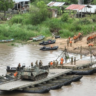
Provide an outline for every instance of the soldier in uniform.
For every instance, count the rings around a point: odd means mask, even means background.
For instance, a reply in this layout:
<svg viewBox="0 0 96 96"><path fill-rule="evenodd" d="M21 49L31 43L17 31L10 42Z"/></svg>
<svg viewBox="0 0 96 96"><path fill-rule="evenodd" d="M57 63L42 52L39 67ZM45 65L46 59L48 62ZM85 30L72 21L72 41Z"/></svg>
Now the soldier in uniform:
<svg viewBox="0 0 96 96"><path fill-rule="evenodd" d="M74 57L74 65L76 65L76 57Z"/></svg>
<svg viewBox="0 0 96 96"><path fill-rule="evenodd" d="M21 66L20 62L17 67L17 70L19 70Z"/></svg>
<svg viewBox="0 0 96 96"><path fill-rule="evenodd" d="M42 62L40 59L39 63L39 67L41 67L43 63Z"/></svg>
<svg viewBox="0 0 96 96"><path fill-rule="evenodd" d="M31 67L33 67L33 62L31 62Z"/></svg>
<svg viewBox="0 0 96 96"><path fill-rule="evenodd" d="M58 66L58 61L56 59L55 64L57 68Z"/></svg>
<svg viewBox="0 0 96 96"><path fill-rule="evenodd" d="M38 61L37 59L35 63L36 65L37 67L38 65Z"/></svg>
<svg viewBox="0 0 96 96"><path fill-rule="evenodd" d="M71 57L71 64L73 64L73 57Z"/></svg>
<svg viewBox="0 0 96 96"><path fill-rule="evenodd" d="M55 67L55 61L53 61L53 67Z"/></svg>

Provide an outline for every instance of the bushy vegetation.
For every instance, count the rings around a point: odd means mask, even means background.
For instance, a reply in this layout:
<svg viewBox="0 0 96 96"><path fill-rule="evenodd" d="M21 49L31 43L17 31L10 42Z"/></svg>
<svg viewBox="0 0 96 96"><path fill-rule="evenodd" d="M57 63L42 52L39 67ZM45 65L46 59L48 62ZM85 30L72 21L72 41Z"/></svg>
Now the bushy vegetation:
<svg viewBox="0 0 96 96"><path fill-rule="evenodd" d="M58 31L58 33L61 37L65 38L71 36L71 37L75 35L73 34L78 34L78 32L82 32L85 35L91 32L92 32L92 26L94 26L94 32L96 29L96 24L95 26L96 20L95 15L90 16L92 17L76 18L72 18L68 13L64 13L60 16L58 17L60 18L49 18L49 14L50 14L48 10L47 12L47 8L44 2L43 1L45 0L38 2L38 0L36 0L34 3L37 5L35 6L34 7L33 2L30 8L30 11L28 13L20 14L13 16L12 19L4 24L1 24L0 27L0 39L7 39L14 38L16 40L27 40L31 37L33 37L39 35L51 36L51 32Z"/></svg>

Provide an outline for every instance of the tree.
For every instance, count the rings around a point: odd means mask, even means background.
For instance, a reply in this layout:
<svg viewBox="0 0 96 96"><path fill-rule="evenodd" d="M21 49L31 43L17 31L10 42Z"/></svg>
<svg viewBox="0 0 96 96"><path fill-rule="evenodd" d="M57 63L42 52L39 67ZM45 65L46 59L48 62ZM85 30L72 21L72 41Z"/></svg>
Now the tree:
<svg viewBox="0 0 96 96"><path fill-rule="evenodd" d="M48 12L46 4L45 5L44 1L41 1L37 2L37 9L33 7L32 9L31 7L30 13L31 11L31 15L30 18L33 25L39 24L43 21L47 19L45 18L48 18L49 14L48 16Z"/></svg>
<svg viewBox="0 0 96 96"><path fill-rule="evenodd" d="M0 0L0 11L4 11L4 19L6 16L6 12L8 9L9 8L13 8L14 7L14 3L13 0Z"/></svg>

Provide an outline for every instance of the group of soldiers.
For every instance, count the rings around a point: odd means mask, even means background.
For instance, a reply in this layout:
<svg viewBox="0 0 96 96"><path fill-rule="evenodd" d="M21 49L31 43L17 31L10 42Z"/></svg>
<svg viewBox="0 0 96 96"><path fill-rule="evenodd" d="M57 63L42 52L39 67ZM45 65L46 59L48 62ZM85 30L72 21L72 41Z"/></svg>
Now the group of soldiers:
<svg viewBox="0 0 96 96"><path fill-rule="evenodd" d="M87 38L87 44L91 42L95 41L96 37L96 34L95 34L93 35L92 35L88 37Z"/></svg>
<svg viewBox="0 0 96 96"><path fill-rule="evenodd" d="M73 39L74 41L75 44L78 40L82 40L83 35L81 35L83 34L79 32L78 35L74 35Z"/></svg>
<svg viewBox="0 0 96 96"><path fill-rule="evenodd" d="M49 66L53 68L54 67L55 68L59 66L57 65L63 66L64 65L64 61L63 56L60 60L60 65L57 60L56 60L49 62ZM76 65L76 57L72 58L74 57L71 57L71 65Z"/></svg>
<svg viewBox="0 0 96 96"><path fill-rule="evenodd" d="M43 63L41 59L38 63L38 59L37 61L36 59L35 66L40 67L44 64ZM33 62L31 62L31 67L33 67Z"/></svg>
<svg viewBox="0 0 96 96"><path fill-rule="evenodd" d="M49 62L49 66L52 67L57 67L58 65L58 61L56 60Z"/></svg>
<svg viewBox="0 0 96 96"><path fill-rule="evenodd" d="M73 39L71 40L70 35L69 38L67 40L67 47L69 47L69 43L71 48L72 46L72 40L74 40L74 44L75 43L79 40L82 40L83 35L81 35L83 34L79 32L78 35L74 35Z"/></svg>

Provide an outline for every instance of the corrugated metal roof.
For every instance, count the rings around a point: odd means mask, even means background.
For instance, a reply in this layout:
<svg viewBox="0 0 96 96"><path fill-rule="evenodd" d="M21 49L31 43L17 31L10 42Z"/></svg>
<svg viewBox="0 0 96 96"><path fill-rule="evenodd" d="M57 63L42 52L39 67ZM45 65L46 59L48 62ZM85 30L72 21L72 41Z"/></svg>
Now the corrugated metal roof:
<svg viewBox="0 0 96 96"><path fill-rule="evenodd" d="M64 2L55 2L51 1L51 2L46 5L51 7L52 6L62 6L66 3Z"/></svg>
<svg viewBox="0 0 96 96"><path fill-rule="evenodd" d="M84 8L86 6L84 5L73 4L69 6L65 9L74 10L80 10Z"/></svg>
<svg viewBox="0 0 96 96"><path fill-rule="evenodd" d="M27 1L31 1L29 0L12 0L16 3Z"/></svg>

